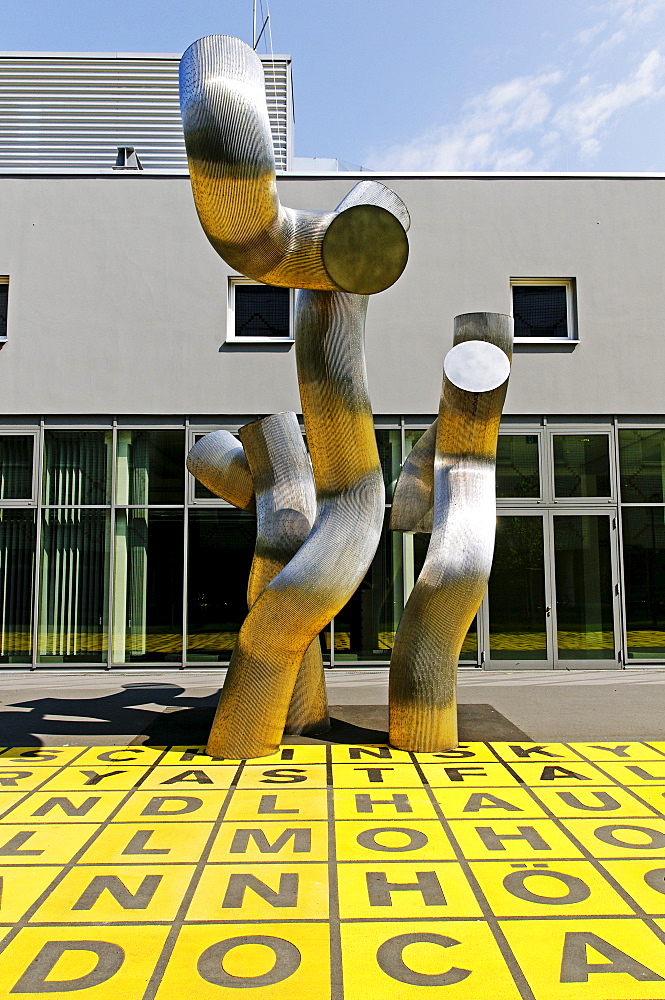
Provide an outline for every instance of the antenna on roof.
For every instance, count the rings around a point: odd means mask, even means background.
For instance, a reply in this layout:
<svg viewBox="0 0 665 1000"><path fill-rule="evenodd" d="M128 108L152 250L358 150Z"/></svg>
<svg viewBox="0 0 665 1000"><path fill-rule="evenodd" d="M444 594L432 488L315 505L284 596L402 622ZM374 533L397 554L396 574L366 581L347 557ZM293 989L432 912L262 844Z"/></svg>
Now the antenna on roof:
<svg viewBox="0 0 665 1000"><path fill-rule="evenodd" d="M255 52L267 25L269 25L270 18L269 7L268 12L264 22L257 36L257 4L256 0L253 0L253 32L252 30L253 48ZM261 13L263 13L263 6L261 2Z"/></svg>

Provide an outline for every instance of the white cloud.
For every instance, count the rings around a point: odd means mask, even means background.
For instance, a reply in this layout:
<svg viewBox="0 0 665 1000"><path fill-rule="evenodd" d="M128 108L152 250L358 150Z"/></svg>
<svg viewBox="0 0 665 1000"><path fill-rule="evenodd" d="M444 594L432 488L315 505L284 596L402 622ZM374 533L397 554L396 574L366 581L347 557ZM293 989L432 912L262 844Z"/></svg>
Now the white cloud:
<svg viewBox="0 0 665 1000"><path fill-rule="evenodd" d="M636 105L660 101L665 95L665 16L655 23L659 15L665 15L665 0L611 0L596 8L597 22L576 34L569 45L561 48L563 68L505 80L476 95L462 107L457 121L442 125L366 159L368 165L381 169L413 171L511 171L569 166L569 154L587 168L600 157L605 140L624 112ZM584 58L570 55L575 46L587 48Z"/></svg>
<svg viewBox="0 0 665 1000"><path fill-rule="evenodd" d="M549 118L552 105L549 90L559 82L561 74L557 72L533 77L518 77L492 88L476 97L465 107L462 119L455 125L435 130L408 143L389 149L381 158L382 165L390 164L390 169L413 171L525 170L533 157L533 151L523 144L506 144L503 137L538 128Z"/></svg>
<svg viewBox="0 0 665 1000"><path fill-rule="evenodd" d="M578 144L584 158L594 157L600 149L599 132L606 127L613 116L641 100L659 98L664 94L662 85L665 72L665 63L658 50L652 50L644 58L638 67L629 77L611 86L604 86L568 101L561 106L553 117L554 126Z"/></svg>
<svg viewBox="0 0 665 1000"><path fill-rule="evenodd" d="M644 24L650 22L661 12L665 9L665 0L616 0L612 5L613 9L623 21L629 24Z"/></svg>

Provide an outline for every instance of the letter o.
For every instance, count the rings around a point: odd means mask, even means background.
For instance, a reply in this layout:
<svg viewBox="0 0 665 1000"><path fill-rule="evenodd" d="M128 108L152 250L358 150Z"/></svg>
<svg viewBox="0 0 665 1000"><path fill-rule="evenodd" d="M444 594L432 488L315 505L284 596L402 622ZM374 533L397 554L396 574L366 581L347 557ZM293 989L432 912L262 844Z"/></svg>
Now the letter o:
<svg viewBox="0 0 665 1000"><path fill-rule="evenodd" d="M205 950L198 959L197 968L199 975L209 983L223 987L242 988L255 988L276 984L290 977L300 966L301 954L294 944L284 939L265 935L244 935L231 938L214 944ZM269 971L260 975L251 977L240 977L232 975L223 968L222 963L225 956L235 948L245 944L263 945L272 949L275 956L275 963Z"/></svg>
<svg viewBox="0 0 665 1000"><path fill-rule="evenodd" d="M420 849L428 843L428 837L421 831L402 827L381 827L363 831L356 837L359 845L374 851L389 852L406 852ZM409 842L401 846L386 846L376 842L376 835L388 832L392 832L406 834L409 838Z"/></svg>
<svg viewBox="0 0 665 1000"><path fill-rule="evenodd" d="M636 850L653 849L665 849L665 833L645 827L626 824L615 824L599 827L594 832L596 838L609 845ZM624 841L615 836L617 830L635 831L645 834L650 838L650 842L645 844L637 844Z"/></svg>

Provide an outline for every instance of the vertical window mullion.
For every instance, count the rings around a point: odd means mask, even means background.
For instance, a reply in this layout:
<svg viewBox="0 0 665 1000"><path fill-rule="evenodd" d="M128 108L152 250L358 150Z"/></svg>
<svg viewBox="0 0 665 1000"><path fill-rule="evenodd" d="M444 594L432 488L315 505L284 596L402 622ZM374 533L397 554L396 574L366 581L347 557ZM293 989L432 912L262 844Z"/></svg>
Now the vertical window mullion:
<svg viewBox="0 0 665 1000"><path fill-rule="evenodd" d="M32 656L31 669L35 670L37 666L38 638L40 598L41 576L41 550L43 495L42 481L43 475L44 435L44 420L43 415L40 420L40 425L36 449L38 453L35 484L37 504L37 519L35 541L34 591L33 600L32 645Z"/></svg>
<svg viewBox="0 0 665 1000"><path fill-rule="evenodd" d="M112 430L111 480L110 489L109 553L108 560L109 569L108 588L107 623L107 646L106 669L110 671L112 667L113 649L113 640L115 623L113 618L115 589L115 526L116 504L116 466L117 444L117 418L114 416Z"/></svg>
<svg viewBox="0 0 665 1000"><path fill-rule="evenodd" d="M183 532L183 564L182 587L182 630L181 653L181 669L185 669L187 662L187 616L188 594L188 529L190 498L193 494L186 473L184 497ZM190 431L189 416L185 420L184 459L185 463L189 451Z"/></svg>

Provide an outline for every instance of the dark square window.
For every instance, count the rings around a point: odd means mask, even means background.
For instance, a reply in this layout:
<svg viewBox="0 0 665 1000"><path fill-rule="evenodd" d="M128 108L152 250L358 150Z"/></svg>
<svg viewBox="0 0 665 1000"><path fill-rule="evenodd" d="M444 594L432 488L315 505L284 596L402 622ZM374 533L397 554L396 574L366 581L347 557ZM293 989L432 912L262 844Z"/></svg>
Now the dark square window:
<svg viewBox="0 0 665 1000"><path fill-rule="evenodd" d="M568 296L571 292L567 284L529 284L512 284L513 311L515 326L514 333L516 338L568 338L572 336L568 323Z"/></svg>
<svg viewBox="0 0 665 1000"><path fill-rule="evenodd" d="M279 288L266 285L257 285L236 283L233 287L234 295L234 336L240 338L281 338L288 339L290 335L290 290L286 288Z"/></svg>

